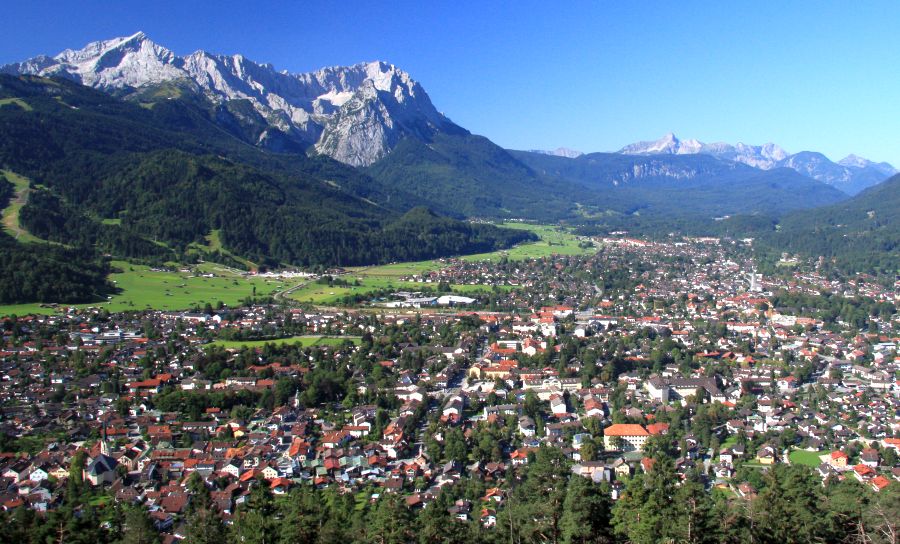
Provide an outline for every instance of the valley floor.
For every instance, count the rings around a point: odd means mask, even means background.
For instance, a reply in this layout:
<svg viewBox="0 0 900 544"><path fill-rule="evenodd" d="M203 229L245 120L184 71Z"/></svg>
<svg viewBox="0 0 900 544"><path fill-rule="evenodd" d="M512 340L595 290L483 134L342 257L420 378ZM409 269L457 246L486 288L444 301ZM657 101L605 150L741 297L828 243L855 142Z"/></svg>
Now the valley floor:
<svg viewBox="0 0 900 544"><path fill-rule="evenodd" d="M102 307L111 312L148 309L177 310L221 302L227 305L234 305L250 296L264 297L281 293L297 302L324 305L336 305L347 296L362 295L385 289L415 291L424 287L435 288L436 284L406 281L399 279L448 267L450 260L431 260L376 266L350 268L339 277L351 285L328 285L309 280L273 279L244 274L239 271L213 263L182 267L177 271L165 271L120 261L114 262L114 267L121 270L109 277L121 291L105 302L71 305L77 308ZM519 245L510 249L460 257L464 261L498 261L505 257L511 260L533 259L556 255L579 255L594 252L593 246L560 227L511 222L502 226L530 230L540 237L539 241ZM19 304L0 306L0 316L58 313L69 305ZM450 286L454 293L463 295L492 289L488 286L459 284ZM9 208L4 213L4 224L13 214ZM500 286L504 290L510 290L509 286ZM32 236L24 231L24 236Z"/></svg>

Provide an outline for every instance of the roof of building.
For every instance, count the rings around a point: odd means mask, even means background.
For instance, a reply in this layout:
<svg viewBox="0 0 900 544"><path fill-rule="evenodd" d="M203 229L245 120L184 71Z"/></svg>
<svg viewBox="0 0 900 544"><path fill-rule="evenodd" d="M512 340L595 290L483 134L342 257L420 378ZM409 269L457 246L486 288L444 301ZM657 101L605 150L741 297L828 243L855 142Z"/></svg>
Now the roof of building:
<svg viewBox="0 0 900 544"><path fill-rule="evenodd" d="M649 434L643 426L638 424L614 424L604 430L604 436L649 436Z"/></svg>

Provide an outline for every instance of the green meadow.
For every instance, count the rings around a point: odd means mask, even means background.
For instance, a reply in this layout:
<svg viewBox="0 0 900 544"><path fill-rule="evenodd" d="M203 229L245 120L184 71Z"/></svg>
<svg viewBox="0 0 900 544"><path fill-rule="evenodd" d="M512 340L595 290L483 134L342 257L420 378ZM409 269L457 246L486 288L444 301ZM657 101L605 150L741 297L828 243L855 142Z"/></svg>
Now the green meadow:
<svg viewBox="0 0 900 544"><path fill-rule="evenodd" d="M26 111L31 111L33 110L32 106L23 100L15 97L0 99L0 107L9 105L13 105L17 106Z"/></svg>
<svg viewBox="0 0 900 544"><path fill-rule="evenodd" d="M98 307L113 312L150 309L169 310L180 310L209 303L214 306L220 301L229 305L235 305L256 291L256 296L267 296L283 290L286 284L282 281L238 275L223 267L207 263L198 267L198 272L216 274L216 277L205 277L187 272L155 271L146 266L117 261L112 264L122 271L110 274L110 279L120 291L105 302L71 305L79 308ZM57 312L55 308L37 304L0 306L0 315L52 314Z"/></svg>
<svg viewBox="0 0 900 544"><path fill-rule="evenodd" d="M26 203L30 189L28 179L13 172L5 170L0 170L0 175L4 176L15 188L15 195L10 201L8 206L2 211L2 219L3 229L9 234L19 241L27 243L43 241L32 235L19 225L19 215L22 208Z"/></svg>
<svg viewBox="0 0 900 544"><path fill-rule="evenodd" d="M300 344L304 347L321 346L339 346L348 341L356 344L360 344L360 338L351 336L343 337L334 337L310 335L305 335L279 339L260 340L248 341L233 341L221 340L213 342L207 345L229 349L254 348L261 347L267 344Z"/></svg>
<svg viewBox="0 0 900 544"><path fill-rule="evenodd" d="M539 236L539 241L520 244L510 249L464 256L460 259L471 262L486 261L497 261L504 257L514 261L558 255L583 255L595 252L595 247L586 248L580 247L580 240L566 228L549 225L540 225L511 222L500 225L508 228L528 230ZM360 267L348 269L353 274L370 277L401 277L435 270L448 266L439 260L428 260L368 267Z"/></svg>
<svg viewBox="0 0 900 544"><path fill-rule="evenodd" d="M539 241L520 244L507 250L501 250L487 253L465 256L462 260L471 261L497 261L504 257L513 260L521 260L539 258L555 255L583 255L595 252L595 247L585 248L580 247L578 237L572 234L566 228L547 225L539 225L520 223L505 223L501 226L516 229L529 230L539 236Z"/></svg>
<svg viewBox="0 0 900 544"><path fill-rule="evenodd" d="M382 289L409 291L418 291L428 288L434 289L438 286L433 283L425 283L405 281L399 281L398 276L388 276L370 275L366 272L357 271L340 277L351 283L358 282L360 285L343 286L335 285L330 287L326 284L311 282L287 295L293 300L317 304L333 304L340 301L345 296L358 294L363 295ZM455 293L463 295L486 291L490 291L493 287L481 285L451 285L451 290ZM511 286L500 286L504 290L510 290Z"/></svg>

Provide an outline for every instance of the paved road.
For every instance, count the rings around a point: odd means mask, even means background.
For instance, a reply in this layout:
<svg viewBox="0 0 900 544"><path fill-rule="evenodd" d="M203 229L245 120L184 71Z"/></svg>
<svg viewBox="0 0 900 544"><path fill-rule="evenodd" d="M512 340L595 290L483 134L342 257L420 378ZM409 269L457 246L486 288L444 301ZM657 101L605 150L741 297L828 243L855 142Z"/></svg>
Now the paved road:
<svg viewBox="0 0 900 544"><path fill-rule="evenodd" d="M274 297L276 300L280 299L284 299L291 293L297 290L307 286L312 280L308 280L306 281L291 287L285 290L275 293Z"/></svg>

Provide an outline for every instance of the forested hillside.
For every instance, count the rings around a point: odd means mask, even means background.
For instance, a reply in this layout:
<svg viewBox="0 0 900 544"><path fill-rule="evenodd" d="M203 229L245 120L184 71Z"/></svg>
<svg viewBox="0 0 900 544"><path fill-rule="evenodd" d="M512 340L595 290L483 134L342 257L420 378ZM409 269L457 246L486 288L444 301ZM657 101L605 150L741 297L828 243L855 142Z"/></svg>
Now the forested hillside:
<svg viewBox="0 0 900 544"><path fill-rule="evenodd" d="M414 195L436 210L461 217L506 217L550 221L574 216L579 202L592 202L598 197L581 186L567 181L538 175L507 152L486 138L468 134L437 134L430 143L409 139L402 142L387 156L367 169L368 173L383 186Z"/></svg>
<svg viewBox="0 0 900 544"><path fill-rule="evenodd" d="M420 259L506 247L534 235L485 225L472 225L418 212L407 218L397 211L413 207L409 198L398 207L379 206L356 195L377 197L378 189L365 190L365 177L329 159L269 153L249 146L209 122L207 111L189 101L169 100L137 106L64 80L1 76L0 89L0 167L31 179L32 189L27 205L21 210L20 225L40 238L87 252L89 247L116 256L155 262L183 259L206 244L206 236L218 229L225 250L261 264L322 265L359 265L406 259ZM427 244L414 241L426 232L431 234ZM54 297L43 295L25 299L49 300ZM22 299L3 297L4 302Z"/></svg>
<svg viewBox="0 0 900 544"><path fill-rule="evenodd" d="M597 196L592 200L602 209L627 214L635 213L664 214L677 218L704 219L731 214L763 213L777 215L793 210L832 204L847 198L846 194L826 184L801 175L790 169L759 170L746 165L703 155L663 155L637 156L614 153L594 153L574 158L561 157L531 152L513 151L512 155L541 175L579 185Z"/></svg>
<svg viewBox="0 0 900 544"><path fill-rule="evenodd" d="M780 224L778 232L771 234L770 241L776 247L788 251L822 257L844 271L894 275L900 272L900 174L882 183L868 189L851 199L835 205L814 210L799 212L786 216Z"/></svg>

